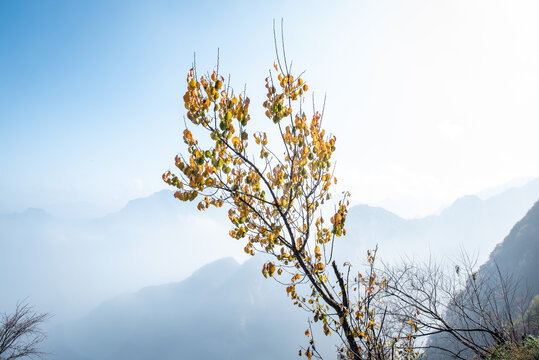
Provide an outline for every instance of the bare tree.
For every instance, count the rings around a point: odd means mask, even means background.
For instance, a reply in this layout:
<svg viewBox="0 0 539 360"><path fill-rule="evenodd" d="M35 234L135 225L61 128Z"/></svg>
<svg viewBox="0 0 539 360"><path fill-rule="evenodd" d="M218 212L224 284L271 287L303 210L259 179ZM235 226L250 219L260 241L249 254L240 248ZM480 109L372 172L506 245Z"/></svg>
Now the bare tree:
<svg viewBox="0 0 539 360"><path fill-rule="evenodd" d="M18 302L13 313L4 313L0 314L0 360L11 360L15 359L39 357L44 354L38 349L39 344L45 339L45 334L41 331L40 326L50 315L46 314L36 313L30 305L24 302Z"/></svg>
<svg viewBox="0 0 539 360"><path fill-rule="evenodd" d="M427 350L427 354L437 353L436 358L443 355L459 359L487 357L495 346L506 344L520 344L523 335L520 327L515 325L515 320L523 313L524 305L530 300L510 275L503 273L497 265L488 269L475 270L475 262L465 255L461 260L450 272L442 264L431 261L421 264L407 262L400 266L387 269L385 275L388 279L386 304L390 304L388 312L394 317L400 318L402 322L413 321L417 328L414 337L418 339L430 336L429 341L418 342L420 347Z"/></svg>

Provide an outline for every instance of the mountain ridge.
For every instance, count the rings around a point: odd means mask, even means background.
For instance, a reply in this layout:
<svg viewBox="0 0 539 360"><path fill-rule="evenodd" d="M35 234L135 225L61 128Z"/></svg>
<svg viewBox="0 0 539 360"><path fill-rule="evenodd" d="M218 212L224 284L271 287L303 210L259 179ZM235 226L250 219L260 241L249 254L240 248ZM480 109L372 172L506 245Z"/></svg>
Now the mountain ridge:
<svg viewBox="0 0 539 360"><path fill-rule="evenodd" d="M224 213L218 209L201 213L194 210L194 204L177 201L170 190L164 190L129 204L117 213L101 218L71 220L38 215L42 212L24 212L14 217L0 215L0 247L5 258L0 264L0 272L13 274L4 283L5 295L0 298L0 308L10 308L18 299L28 297L40 308L57 314L52 322L82 315L106 299L153 284L162 284L185 279L204 264L230 255L240 263L246 259L241 241L234 241L227 236L230 225ZM473 251L480 250L486 260L488 254L539 196L539 178L529 186L514 189L482 202L482 206L470 206L471 211L451 215L450 211L420 219L406 220L382 208L363 205L351 207L347 219L348 235L337 239L335 253L338 260L349 260L360 264L364 259L365 250L379 245L379 258L388 261L404 256L427 256L430 250L445 256L454 255L462 244ZM14 268L25 268L20 272L9 272Z"/></svg>
<svg viewBox="0 0 539 360"><path fill-rule="evenodd" d="M439 215L451 208L467 202L471 199L474 201L479 200L480 202L492 200L505 197L510 193L520 192L527 189L533 189L539 193L539 178L533 178L521 185L506 188L501 192L485 197L480 196L481 191L476 194L468 194L460 196L451 203L438 211L424 216L409 218L401 216L381 206L372 205L365 203L359 203L350 207L350 211L355 208L364 209L369 209L375 212L386 212L390 216L409 221L425 219L430 217ZM177 208L178 207L185 208L189 211L193 209L187 202L185 206L173 197L174 191L167 189L162 189L146 196L138 197L130 200L118 210L110 212L102 216L84 218L87 220L92 219L99 219L127 211L139 211L146 208L151 204L161 203L161 208L164 202ZM21 212L17 212L0 214L0 216L23 215L28 212L42 212L52 217L61 219L62 217L55 216L43 208L29 207Z"/></svg>

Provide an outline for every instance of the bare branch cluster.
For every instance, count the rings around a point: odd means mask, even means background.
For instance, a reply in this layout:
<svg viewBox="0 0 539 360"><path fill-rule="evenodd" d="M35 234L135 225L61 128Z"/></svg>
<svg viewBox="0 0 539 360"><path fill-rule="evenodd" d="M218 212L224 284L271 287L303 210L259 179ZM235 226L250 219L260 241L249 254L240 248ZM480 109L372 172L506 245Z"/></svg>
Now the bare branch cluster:
<svg viewBox="0 0 539 360"><path fill-rule="evenodd" d="M496 272L477 271L474 262L468 257L464 256L462 261L450 272L442 264L432 261L425 263L406 262L400 266L386 269L385 274L388 280L387 293L387 301L392 315L400 317L404 320L413 318L417 328L416 338L430 337L428 341L416 345L416 348L427 349L427 353L444 353L458 359L465 359L474 356L481 358L488 356L496 346L506 344L519 344L523 336L522 328L515 325L515 321L523 312L524 306L529 300L519 289L519 283L508 274L503 274L496 265Z"/></svg>
<svg viewBox="0 0 539 360"><path fill-rule="evenodd" d="M45 334L41 331L40 327L45 320L49 317L49 315L36 313L31 306L23 302L19 302L16 306L15 310L12 314L4 313L0 314L0 360L9 360L25 358L39 357L44 354L37 348L45 338Z"/></svg>

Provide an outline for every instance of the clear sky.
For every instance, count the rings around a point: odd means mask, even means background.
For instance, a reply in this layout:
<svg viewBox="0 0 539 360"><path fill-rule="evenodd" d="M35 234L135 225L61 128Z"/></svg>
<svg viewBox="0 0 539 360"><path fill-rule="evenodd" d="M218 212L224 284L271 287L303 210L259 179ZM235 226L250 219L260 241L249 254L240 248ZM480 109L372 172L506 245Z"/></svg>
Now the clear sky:
<svg viewBox="0 0 539 360"><path fill-rule="evenodd" d="M183 109L181 99L185 90L185 75L196 51L198 70L211 70L219 47L221 71L232 74L233 86L246 87L255 108L263 101L265 77L274 60L272 19L284 18L287 51L297 71L306 70L305 77L320 103L325 92L328 96L325 124L337 137L337 173L340 187L351 190L354 201L382 205L406 217L430 213L459 196L523 177L539 176L539 21L539 3L535 1L333 1L214 1L0 1L0 213L19 211L31 206L52 209L86 203L108 212L119 208L129 200L165 188L159 176L172 165L173 154L180 152Z"/></svg>

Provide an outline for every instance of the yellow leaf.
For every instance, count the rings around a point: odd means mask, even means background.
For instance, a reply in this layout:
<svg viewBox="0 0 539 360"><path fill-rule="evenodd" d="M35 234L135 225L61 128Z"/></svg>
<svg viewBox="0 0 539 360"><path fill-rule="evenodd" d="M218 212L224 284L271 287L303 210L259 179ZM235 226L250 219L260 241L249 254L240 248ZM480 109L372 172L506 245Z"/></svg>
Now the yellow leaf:
<svg viewBox="0 0 539 360"><path fill-rule="evenodd" d="M269 276L273 276L274 273L276 268L275 264L273 262L269 264L268 268L268 272Z"/></svg>

